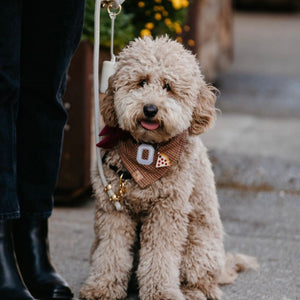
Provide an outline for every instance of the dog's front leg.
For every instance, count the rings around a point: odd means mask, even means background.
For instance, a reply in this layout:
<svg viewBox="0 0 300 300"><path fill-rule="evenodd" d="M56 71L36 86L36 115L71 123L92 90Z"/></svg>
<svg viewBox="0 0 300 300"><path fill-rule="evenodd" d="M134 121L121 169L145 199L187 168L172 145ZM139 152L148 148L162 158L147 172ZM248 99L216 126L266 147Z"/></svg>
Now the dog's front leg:
<svg viewBox="0 0 300 300"><path fill-rule="evenodd" d="M109 213L97 210L95 220L95 241L93 247L93 251L91 254L91 269L90 274L80 292L80 297L89 300L109 300L124 299L126 296L127 287L133 262L133 258L131 252L131 248L134 242L136 235L136 224L126 213L116 211Z"/></svg>
<svg viewBox="0 0 300 300"><path fill-rule="evenodd" d="M184 300L185 298L180 289L179 270L181 259L181 252L187 236L187 226L188 218L184 208L181 207L182 203L176 207L175 201L170 201L169 205L160 203L156 205L148 216L144 220L141 230L141 239L140 260L137 272L140 290L140 300Z"/></svg>

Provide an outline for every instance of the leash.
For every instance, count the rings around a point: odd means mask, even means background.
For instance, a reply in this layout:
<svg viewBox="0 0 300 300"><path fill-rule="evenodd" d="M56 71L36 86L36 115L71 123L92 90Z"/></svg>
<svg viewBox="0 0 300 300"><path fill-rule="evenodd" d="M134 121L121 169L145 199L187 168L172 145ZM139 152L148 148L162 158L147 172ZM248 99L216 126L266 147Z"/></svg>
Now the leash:
<svg viewBox="0 0 300 300"><path fill-rule="evenodd" d="M113 52L114 42L114 22L116 17L121 11L122 7L121 4L126 0L111 0L107 1L103 0L96 0L95 4L94 21L94 42L93 65L94 98L94 116L95 136L96 144L99 142L100 122L99 91L102 93L105 93L108 86L108 78L114 73L115 63L115 57ZM110 49L111 55L111 61L104 61L103 66L101 80L100 91L99 88L99 67L100 33L100 9L106 8L109 14L111 21L111 45ZM96 147L97 164L99 173L102 183L109 198L114 204L117 211L122 209L121 203L120 203L126 190L122 176L120 176L119 185L119 190L117 194L113 192L111 184L107 182L103 169L100 148Z"/></svg>

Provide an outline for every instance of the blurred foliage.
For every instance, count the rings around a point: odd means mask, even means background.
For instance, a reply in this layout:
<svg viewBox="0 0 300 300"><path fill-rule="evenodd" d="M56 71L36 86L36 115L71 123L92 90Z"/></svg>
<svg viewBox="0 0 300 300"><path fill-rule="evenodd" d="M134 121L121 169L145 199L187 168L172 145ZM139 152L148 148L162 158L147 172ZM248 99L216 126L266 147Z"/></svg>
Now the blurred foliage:
<svg viewBox="0 0 300 300"><path fill-rule="evenodd" d="M134 15L131 13L127 13L125 14L121 12L115 19L114 45L116 50L123 48L127 43L135 37L135 29L133 25L133 19ZM95 0L86 0L85 17L84 23L83 27L82 40L87 40L93 44L94 42L94 16ZM110 41L111 21L106 9L101 9L101 13L100 36L101 40L100 43L102 47L106 48L110 48Z"/></svg>
<svg viewBox="0 0 300 300"><path fill-rule="evenodd" d="M181 34L182 36L183 31L188 31L191 29L187 26L182 26L185 22L187 12L187 8L189 4L189 0L147 0L143 1L127 0L122 4L122 12L116 17L115 24L115 50L117 51L121 49L136 37L141 36L141 37L151 35L154 37L160 35L167 34L173 38L177 38L178 41L182 41ZM94 10L95 0L86 0L85 18L82 37L82 40L87 40L93 43L94 37ZM110 35L111 21L106 9L101 9L101 24L100 28L101 38L100 42L102 47L109 48L110 44Z"/></svg>
<svg viewBox="0 0 300 300"><path fill-rule="evenodd" d="M186 15L186 11L189 4L189 0L156 0L146 1L126 0L125 2L124 9L126 13L134 12L134 16L133 20L136 27L136 35L142 37L146 35L159 36L157 35L167 34L174 38L178 37L182 34L183 28L182 28L185 21Z"/></svg>

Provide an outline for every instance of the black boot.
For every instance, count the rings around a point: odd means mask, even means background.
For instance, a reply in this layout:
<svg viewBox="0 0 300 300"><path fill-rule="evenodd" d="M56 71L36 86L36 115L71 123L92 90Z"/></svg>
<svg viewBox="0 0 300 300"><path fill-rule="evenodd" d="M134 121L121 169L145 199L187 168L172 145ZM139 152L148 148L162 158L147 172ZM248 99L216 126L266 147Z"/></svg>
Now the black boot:
<svg viewBox="0 0 300 300"><path fill-rule="evenodd" d="M11 221L6 221L0 220L0 299L11 300L34 300L34 299L26 288L20 276L15 257L13 246L11 230Z"/></svg>
<svg viewBox="0 0 300 300"><path fill-rule="evenodd" d="M14 228L14 234L15 250L21 274L28 289L33 296L41 300L45 300L60 299L69 300L73 298L73 295L68 285L56 271L50 260L48 238L48 223L47 219L31 219L24 218L15 221Z"/></svg>

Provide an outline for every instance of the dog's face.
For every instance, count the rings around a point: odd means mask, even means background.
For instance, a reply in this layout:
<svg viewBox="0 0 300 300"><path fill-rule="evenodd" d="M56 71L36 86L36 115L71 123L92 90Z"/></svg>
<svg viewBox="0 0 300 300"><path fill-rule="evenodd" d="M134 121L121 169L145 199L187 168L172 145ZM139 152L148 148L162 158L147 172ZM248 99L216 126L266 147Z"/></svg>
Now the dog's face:
<svg viewBox="0 0 300 300"><path fill-rule="evenodd" d="M133 138L139 142L152 143L159 143L168 140L186 130L191 134L201 134L213 122L215 114L215 102L216 98L212 88L205 84L195 57L180 44L165 37L152 40L151 38L137 39L120 53L116 71L109 81L109 86L101 108L101 112L107 125L113 127L119 126L123 130L129 131Z"/></svg>

